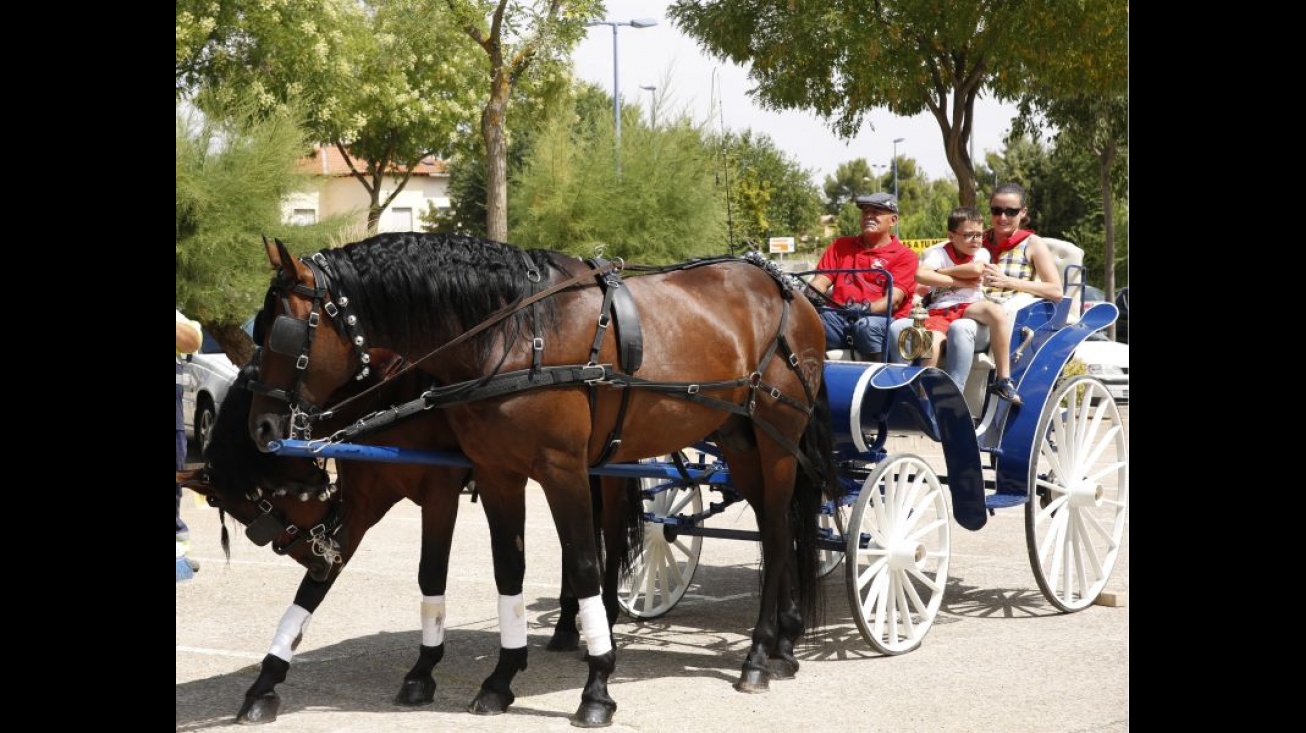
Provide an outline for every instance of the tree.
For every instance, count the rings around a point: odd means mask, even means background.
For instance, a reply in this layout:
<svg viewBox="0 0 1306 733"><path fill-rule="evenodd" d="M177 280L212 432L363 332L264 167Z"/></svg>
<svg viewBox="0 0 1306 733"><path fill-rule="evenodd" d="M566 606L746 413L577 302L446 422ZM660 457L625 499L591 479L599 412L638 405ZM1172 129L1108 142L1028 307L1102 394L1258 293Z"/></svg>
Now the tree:
<svg viewBox="0 0 1306 733"><path fill-rule="evenodd" d="M252 352L252 343L239 327L262 305L259 299L267 287L269 270L260 237L293 235L296 241L326 245L328 238L340 229L341 221L326 221L307 229L282 224L280 202L284 196L307 185L306 177L296 172L296 164L305 143L304 134L291 113L264 115L256 111L257 105L248 101L223 107L205 115L184 104L177 104L176 123L176 303L183 312L200 321L219 342L235 364L245 364Z"/></svg>
<svg viewBox="0 0 1306 733"><path fill-rule="evenodd" d="M250 89L264 113L270 114L292 103L302 107L311 139L333 145L343 154L353 176L369 192L368 230L375 231L382 212L407 183L409 171L425 157L443 154L456 138L467 133L480 101L476 90L484 73L474 48L463 40L462 31L440 0L233 0L223 3L177 0L177 95L194 99L202 109L224 103L222 89ZM400 175L399 185L387 192L383 182L386 172Z"/></svg>
<svg viewBox="0 0 1306 733"><path fill-rule="evenodd" d="M1050 65L1060 71L1100 67L1114 81L1124 80L1127 55L1116 56L1126 43L1121 10L1127 0L1087 2L1080 0L953 0L942 7L937 0L823 0L814 3L791 0L675 0L668 11L676 25L718 57L749 67L758 101L771 109L808 109L829 120L833 130L845 138L856 133L868 111L882 108L902 117L928 112L939 126L947 160L957 179L961 204L975 205L977 183L968 145L972 131L975 99L986 89L1000 99L1016 99L1023 91L1024 79Z"/></svg>
<svg viewBox="0 0 1306 733"><path fill-rule="evenodd" d="M490 89L480 113L480 130L485 152L486 233L489 239L508 241L508 126L509 104L514 88L537 80L546 81L564 65L564 60L584 32L584 23L602 12L603 4L598 0L445 0L461 29L482 50L489 65Z"/></svg>
<svg viewBox="0 0 1306 733"><path fill-rule="evenodd" d="M766 135L755 136L750 130L726 135L724 146L731 166L730 183L736 242L745 240L764 241L772 236L794 236L800 239L814 234L821 212L821 202L818 192L811 182L812 172L803 168L788 154L778 149L772 139Z"/></svg>
<svg viewBox="0 0 1306 733"><path fill-rule="evenodd" d="M656 131L648 126L636 105L622 105L622 173L618 177L611 158L614 140L610 97L592 84L579 84L567 107L550 116L525 155L522 170L513 177L513 200L527 202L512 213L514 243L527 247L546 247L582 257L592 256L600 249L607 258L620 257L632 262L667 263L725 251L726 229L723 194L714 184L715 151L704 124L695 124L688 116L660 114Z"/></svg>
<svg viewBox="0 0 1306 733"><path fill-rule="evenodd" d="M1075 44L1044 61L1023 70L1023 84L1019 94L1021 112L1012 133L1035 132L1046 127L1055 128L1058 151L1076 147L1091 152L1097 162L1095 176L1100 194L1097 199L1103 231L1104 290L1108 300L1114 300L1116 248L1114 193L1115 186L1127 186L1127 167L1120 162L1127 154L1128 122L1128 0L1103 0L1088 4L1090 10L1073 29ZM1031 29L1035 33L1054 24L1051 14L1062 10L1062 3L1055 0L1040 0L1041 9Z"/></svg>

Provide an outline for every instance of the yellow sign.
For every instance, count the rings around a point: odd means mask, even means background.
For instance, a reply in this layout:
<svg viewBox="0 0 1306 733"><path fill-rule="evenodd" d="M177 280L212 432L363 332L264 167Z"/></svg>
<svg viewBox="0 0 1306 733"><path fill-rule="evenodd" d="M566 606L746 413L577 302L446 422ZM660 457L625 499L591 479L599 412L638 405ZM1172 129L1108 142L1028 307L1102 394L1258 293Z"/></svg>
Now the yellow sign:
<svg viewBox="0 0 1306 733"><path fill-rule="evenodd" d="M777 253L793 253L795 250L795 237L771 237L769 240L769 252L774 254Z"/></svg>

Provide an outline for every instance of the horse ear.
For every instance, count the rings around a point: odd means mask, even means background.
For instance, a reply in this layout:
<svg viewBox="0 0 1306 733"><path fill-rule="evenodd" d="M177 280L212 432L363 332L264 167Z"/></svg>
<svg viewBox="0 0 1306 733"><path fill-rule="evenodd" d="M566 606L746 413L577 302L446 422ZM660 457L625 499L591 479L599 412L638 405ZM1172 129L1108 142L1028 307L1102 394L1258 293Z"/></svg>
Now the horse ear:
<svg viewBox="0 0 1306 733"><path fill-rule="evenodd" d="M279 249L274 242L265 236L262 237L268 259L273 270L280 270L282 264Z"/></svg>
<svg viewBox="0 0 1306 733"><path fill-rule="evenodd" d="M295 270L296 259L290 253L286 245L281 240L273 238L278 252L281 266L288 274L293 274Z"/></svg>

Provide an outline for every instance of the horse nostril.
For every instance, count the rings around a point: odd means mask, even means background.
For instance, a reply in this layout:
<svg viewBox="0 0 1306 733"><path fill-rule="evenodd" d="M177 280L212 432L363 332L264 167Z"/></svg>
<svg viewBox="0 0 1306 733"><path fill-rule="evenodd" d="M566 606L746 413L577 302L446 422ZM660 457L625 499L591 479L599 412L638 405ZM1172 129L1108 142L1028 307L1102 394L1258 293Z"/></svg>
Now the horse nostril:
<svg viewBox="0 0 1306 733"><path fill-rule="evenodd" d="M271 452L269 445L272 441L280 439L280 433L275 423L270 419L259 420L255 435L255 441L260 451L266 453Z"/></svg>

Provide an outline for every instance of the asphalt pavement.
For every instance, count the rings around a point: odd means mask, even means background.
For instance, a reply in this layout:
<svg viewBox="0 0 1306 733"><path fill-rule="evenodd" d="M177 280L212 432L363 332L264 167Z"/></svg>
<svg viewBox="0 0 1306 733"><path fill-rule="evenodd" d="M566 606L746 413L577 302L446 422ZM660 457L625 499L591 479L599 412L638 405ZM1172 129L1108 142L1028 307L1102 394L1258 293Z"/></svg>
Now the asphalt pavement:
<svg viewBox="0 0 1306 733"><path fill-rule="evenodd" d="M843 566L826 576L824 624L797 649L802 666L794 680L774 681L766 694L743 694L733 690L757 613L759 544L748 541L706 538L692 588L668 615L639 623L623 616L616 629L617 668L609 690L619 705L611 731L810 731L819 729L887 732L1002 731L1061 733L1129 730L1129 531L1106 590L1120 605L1095 605L1074 614L1060 613L1041 595L1028 562L1021 508L999 509L978 532L952 525L952 568L941 612L919 649L897 656L880 655L861 637L853 618ZM515 678L516 702L507 714L488 718L464 711L495 663L499 644L497 605L483 512L464 495L455 537L447 595L446 654L435 671L438 688L434 704L408 709L391 702L420 645L417 570L421 510L405 501L376 526L310 622L280 691L280 715L267 731L378 733L410 731L568 731L587 672L578 654L545 651L557 610L560 550L541 490L528 491L526 606L529 618L529 667ZM182 510L191 531L191 556L202 564L195 578L176 584L176 731L235 731L234 717L304 572L295 562L249 542L234 524L230 561L221 554L218 512L187 495ZM736 504L710 526L756 529L750 509ZM930 458L932 444L922 438L904 438L902 448Z"/></svg>

